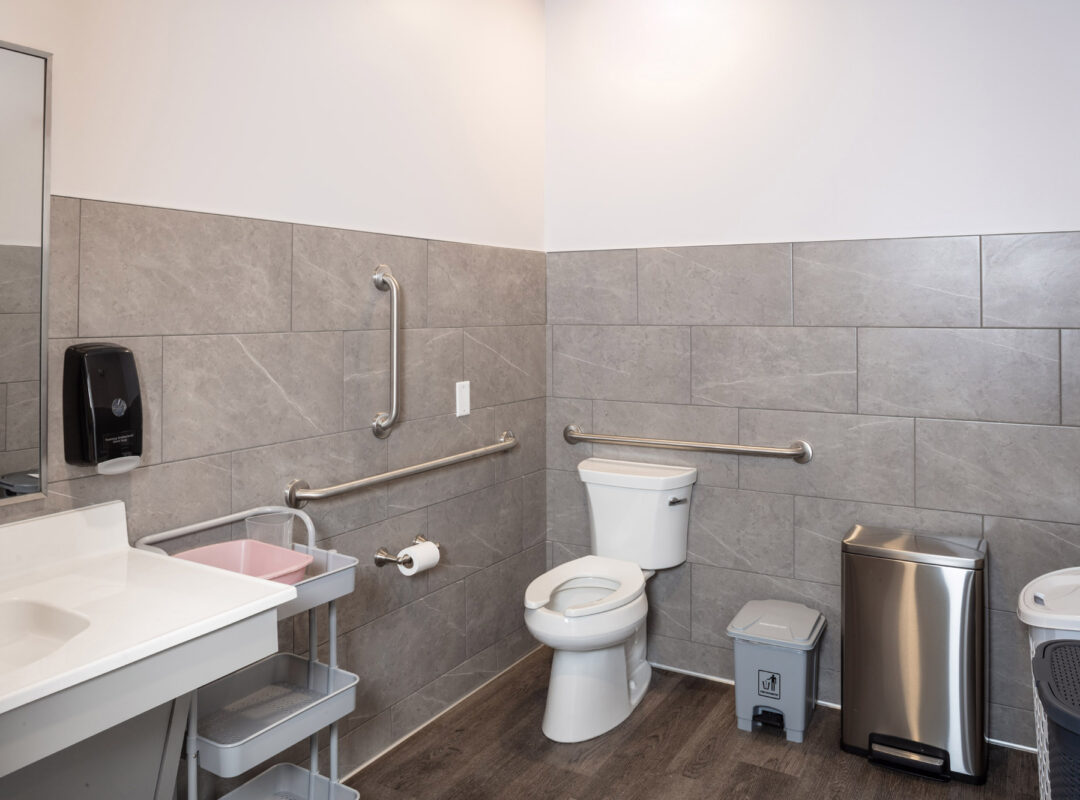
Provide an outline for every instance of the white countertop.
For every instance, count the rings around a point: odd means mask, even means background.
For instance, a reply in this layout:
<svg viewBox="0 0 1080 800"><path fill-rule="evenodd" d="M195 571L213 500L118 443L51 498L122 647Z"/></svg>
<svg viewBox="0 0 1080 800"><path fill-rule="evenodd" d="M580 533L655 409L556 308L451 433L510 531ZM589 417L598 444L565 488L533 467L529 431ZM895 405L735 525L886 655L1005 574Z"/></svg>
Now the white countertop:
<svg viewBox="0 0 1080 800"><path fill-rule="evenodd" d="M40 660L13 669L0 666L0 714L293 600L297 591L289 585L253 578L129 547L124 504L118 501L0 526L0 605L13 600L40 602L86 617L90 625Z"/></svg>

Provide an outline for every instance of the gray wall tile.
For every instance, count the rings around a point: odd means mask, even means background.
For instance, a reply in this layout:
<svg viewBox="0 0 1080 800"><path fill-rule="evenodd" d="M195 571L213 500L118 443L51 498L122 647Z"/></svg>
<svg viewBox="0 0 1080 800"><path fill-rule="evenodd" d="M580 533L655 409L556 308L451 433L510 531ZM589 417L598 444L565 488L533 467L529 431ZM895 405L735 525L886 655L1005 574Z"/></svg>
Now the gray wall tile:
<svg viewBox="0 0 1080 800"><path fill-rule="evenodd" d="M723 677L729 679L733 679L733 656L731 650L697 642L659 635L653 635L650 630L648 637L648 661L659 667L666 667L708 676Z"/></svg>
<svg viewBox="0 0 1080 800"><path fill-rule="evenodd" d="M40 318L38 313L13 313L0 315L0 383L35 380L39 379L40 347Z"/></svg>
<svg viewBox="0 0 1080 800"><path fill-rule="evenodd" d="M715 567L693 564L693 604L692 621L694 641L732 649L732 641L726 634L726 627L746 602L756 599L777 599L801 603L822 613L826 618L826 628L819 646L822 670L840 670L840 634L841 592L840 587Z"/></svg>
<svg viewBox="0 0 1080 800"><path fill-rule="evenodd" d="M41 265L42 249L38 246L32 246L0 244L0 314L21 313L39 313L41 302Z"/></svg>
<svg viewBox="0 0 1080 800"><path fill-rule="evenodd" d="M518 446L495 457L498 472L502 480L536 472L545 468L546 454L546 398L537 398L520 402L497 406L492 409L493 424L490 441L495 443L504 431L512 431L518 441Z"/></svg>
<svg viewBox="0 0 1080 800"><path fill-rule="evenodd" d="M1080 522L1080 429L1030 425L929 420L918 420L916 426L916 483L918 506L1075 523Z"/></svg>
<svg viewBox="0 0 1080 800"><path fill-rule="evenodd" d="M547 470L547 540L586 547L590 547L589 515L585 488L576 471Z"/></svg>
<svg viewBox="0 0 1080 800"><path fill-rule="evenodd" d="M799 464L787 459L740 457L740 488L902 505L914 505L913 454L913 423L912 419L858 415L776 411L744 410L740 413L740 444L786 447L801 438L813 446L813 460L807 464Z"/></svg>
<svg viewBox="0 0 1080 800"><path fill-rule="evenodd" d="M404 327L422 327L426 324L427 302L427 245L426 240L296 224L293 229L292 286L292 330L339 330L389 328L390 295L376 288L371 280L379 265L388 265L401 286L401 319Z"/></svg>
<svg viewBox="0 0 1080 800"><path fill-rule="evenodd" d="M693 332L693 402L699 404L800 410L856 412L856 334L853 328L735 327L694 327Z"/></svg>
<svg viewBox="0 0 1080 800"><path fill-rule="evenodd" d="M1061 332L1062 362L1062 424L1080 426L1080 330L1065 330Z"/></svg>
<svg viewBox="0 0 1080 800"><path fill-rule="evenodd" d="M593 402L589 400L549 397L547 401L546 440L547 468L575 471L581 461L591 456L593 451L592 445L587 443L573 444L567 443L562 433L567 425L576 424L583 430L589 432L594 430L592 412Z"/></svg>
<svg viewBox="0 0 1080 800"><path fill-rule="evenodd" d="M350 716L350 724L357 724L373 717L465 661L465 583L457 582L346 634L344 638L344 668L359 675L355 712Z"/></svg>
<svg viewBox="0 0 1080 800"><path fill-rule="evenodd" d="M47 513L115 500L122 500L126 504L129 539L133 541L141 536L224 515L229 513L230 455L221 455L138 468L131 472L114 476L95 476L68 481L50 482ZM184 503L177 503L177 487L183 487Z"/></svg>
<svg viewBox="0 0 1080 800"><path fill-rule="evenodd" d="M649 324L739 325L790 325L792 318L791 272L791 247L788 243L643 249L638 252L639 290L639 322Z"/></svg>
<svg viewBox="0 0 1080 800"><path fill-rule="evenodd" d="M738 438L738 410L730 408L604 401L594 401L593 406L593 425L592 432L653 438L736 443ZM674 465L695 466L698 470L697 485L737 487L737 456L687 451L656 450L610 445L593 445L593 454L599 457Z"/></svg>
<svg viewBox="0 0 1080 800"><path fill-rule="evenodd" d="M948 237L944 238L901 239L796 243L793 250L795 325L977 326L980 322L979 237Z"/></svg>
<svg viewBox="0 0 1080 800"><path fill-rule="evenodd" d="M476 409L465 417L443 416L400 423L389 438L389 469L398 469L494 443L492 436L493 411L489 409ZM388 486L388 502L391 513L400 513L429 505L480 489L495 483L497 475L497 455L478 459L392 482Z"/></svg>
<svg viewBox="0 0 1080 800"><path fill-rule="evenodd" d="M475 408L544 396L546 383L546 350L545 330L543 326L510 326L503 327L469 328L464 330L465 379L470 381L471 403Z"/></svg>
<svg viewBox="0 0 1080 800"><path fill-rule="evenodd" d="M793 498L789 495L695 486L692 496L689 533L688 558L691 562L788 577L793 576Z"/></svg>
<svg viewBox="0 0 1080 800"><path fill-rule="evenodd" d="M37 449L40 437L40 397L38 381L30 381L7 384L5 403L6 408L5 443L5 450Z"/></svg>
<svg viewBox="0 0 1080 800"><path fill-rule="evenodd" d="M685 327L635 326L555 326L553 333L553 389L556 396L652 402L689 403L690 398L690 329Z"/></svg>
<svg viewBox="0 0 1080 800"><path fill-rule="evenodd" d="M496 646L492 646L472 657L393 706L392 712L394 739L407 735L484 683L496 676L499 670Z"/></svg>
<svg viewBox="0 0 1080 800"><path fill-rule="evenodd" d="M438 241L430 241L428 245L428 325L435 327L478 325L546 325L545 276L545 255L539 252Z"/></svg>
<svg viewBox="0 0 1080 800"><path fill-rule="evenodd" d="M548 568L550 569L573 560L583 557L591 553L591 548L587 546L563 543L559 542L549 542L551 549L551 562Z"/></svg>
<svg viewBox="0 0 1080 800"><path fill-rule="evenodd" d="M498 666L500 670L505 670L532 652L540 648L541 644L534 639L526 628L523 626L502 639L497 643L496 648L498 659Z"/></svg>
<svg viewBox="0 0 1080 800"><path fill-rule="evenodd" d="M660 570L646 583L648 606L647 631L650 636L657 635L687 640L691 639L692 569L688 562L673 568Z"/></svg>
<svg viewBox="0 0 1080 800"><path fill-rule="evenodd" d="M440 545L440 564L427 572L430 587L434 589L461 579L476 571L508 558L521 550L522 502L522 488L520 479L515 479L429 507L428 535L430 539Z"/></svg>
<svg viewBox="0 0 1080 800"><path fill-rule="evenodd" d="M381 546L395 553L408 546L417 535L427 536L428 510L423 509L340 534L329 539L325 546L358 559L354 592L338 601L337 609L339 631L345 633L425 596L429 590L428 581L431 571L405 577L394 566L376 567L372 557ZM313 511L315 506L309 506L308 510Z"/></svg>
<svg viewBox="0 0 1080 800"><path fill-rule="evenodd" d="M467 597L468 655L473 655L514 633L521 627L523 618L523 598L527 585L545 570L545 547L536 546L468 576L464 582Z"/></svg>
<svg viewBox="0 0 1080 800"><path fill-rule="evenodd" d="M940 535L982 536L982 517L978 515L886 505L796 496L794 502L795 578L839 585L841 581L841 542L855 524L898 528ZM996 557L992 556L991 567Z"/></svg>
<svg viewBox="0 0 1080 800"><path fill-rule="evenodd" d="M388 710L362 724L358 725L339 738L339 764L348 765L354 768L361 766L387 749L394 743L396 737L392 734L392 714ZM320 751L320 763L328 763L328 757Z"/></svg>
<svg viewBox="0 0 1080 800"><path fill-rule="evenodd" d="M164 344L163 450L166 461L336 432L342 430L343 341L341 332L167 337Z"/></svg>
<svg viewBox="0 0 1080 800"><path fill-rule="evenodd" d="M859 411L863 413L1041 423L1058 423L1060 414L1058 376L1058 331L1047 330L929 329L867 329L859 330Z"/></svg>
<svg viewBox="0 0 1080 800"><path fill-rule="evenodd" d="M53 196L51 200L48 305L50 338L78 336L79 247L80 201L72 198Z"/></svg>
<svg viewBox="0 0 1080 800"><path fill-rule="evenodd" d="M983 324L1026 327L1080 327L1080 306L1075 302L1080 293L1080 233L983 236Z"/></svg>
<svg viewBox="0 0 1080 800"><path fill-rule="evenodd" d="M438 329L409 329L402 332L398 357L400 420L416 419L452 413L456 410L455 385L464 376L463 337L461 329L442 328ZM377 413L388 411L390 386L389 365L389 333L384 331L345 331L344 336L345 428L369 427Z"/></svg>
<svg viewBox="0 0 1080 800"><path fill-rule="evenodd" d="M367 429L261 447L233 453L232 510L237 511L261 505L282 503L285 487L294 479L302 479L314 487L330 486L387 471L387 441L376 439ZM387 516L386 486L376 486L310 504L305 510L313 517L319 537L328 537L379 521Z"/></svg>
<svg viewBox="0 0 1080 800"><path fill-rule="evenodd" d="M633 250L608 250L553 253L547 254L547 324L632 324L637 322L637 252Z"/></svg>
<svg viewBox="0 0 1080 800"><path fill-rule="evenodd" d="M545 543L547 535L546 508L546 485L547 477L546 470L541 470L522 477L522 549Z"/></svg>
<svg viewBox="0 0 1080 800"><path fill-rule="evenodd" d="M989 738L998 741L1017 745L1033 749L1036 745L1034 712L1026 709L1017 709L1007 706L991 703L989 707Z"/></svg>
<svg viewBox="0 0 1080 800"><path fill-rule="evenodd" d="M1043 574L1069 565L1080 564L1080 525L1033 521L1009 518L985 517L985 535L989 549L989 590L988 603L991 608L1015 613L1020 592L1027 583Z"/></svg>
<svg viewBox="0 0 1080 800"><path fill-rule="evenodd" d="M989 660L988 669L990 702L1027 710L1033 710L1033 693L1031 671L1031 658L1027 626L1019 620L1014 611L989 611Z"/></svg>
<svg viewBox="0 0 1080 800"><path fill-rule="evenodd" d="M284 331L289 329L291 226L283 223L91 201L81 202L79 334L85 336L142 335Z"/></svg>

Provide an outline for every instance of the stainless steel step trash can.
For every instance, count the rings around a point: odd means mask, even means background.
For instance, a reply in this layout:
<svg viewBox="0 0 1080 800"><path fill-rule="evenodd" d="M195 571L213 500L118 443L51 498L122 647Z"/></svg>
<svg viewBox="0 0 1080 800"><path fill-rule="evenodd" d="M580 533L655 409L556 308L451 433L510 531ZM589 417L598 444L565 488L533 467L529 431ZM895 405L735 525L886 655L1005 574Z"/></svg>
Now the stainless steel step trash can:
<svg viewBox="0 0 1080 800"><path fill-rule="evenodd" d="M1031 662L1037 695L1046 713L1047 721L1049 778L1052 796L1058 798L1080 798L1080 642L1069 640L1052 640L1039 645Z"/></svg>
<svg viewBox="0 0 1080 800"><path fill-rule="evenodd" d="M855 525L842 543L842 747L884 765L942 779L954 778L973 783L985 782L987 766L985 731L987 711L986 680L985 540L974 537L941 537L895 529Z"/></svg>

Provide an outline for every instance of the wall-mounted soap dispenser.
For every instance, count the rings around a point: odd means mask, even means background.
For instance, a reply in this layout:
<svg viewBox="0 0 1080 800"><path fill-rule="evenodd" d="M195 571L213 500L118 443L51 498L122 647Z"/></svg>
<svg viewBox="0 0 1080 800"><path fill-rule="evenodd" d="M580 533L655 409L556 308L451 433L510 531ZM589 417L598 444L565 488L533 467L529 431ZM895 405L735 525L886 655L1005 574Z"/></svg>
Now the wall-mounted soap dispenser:
<svg viewBox="0 0 1080 800"><path fill-rule="evenodd" d="M141 396L134 356L130 350L119 345L104 343L90 343L71 346L64 352L63 407L65 460L70 464L96 467L100 474L119 474L133 469L139 464L142 451L142 421Z"/></svg>

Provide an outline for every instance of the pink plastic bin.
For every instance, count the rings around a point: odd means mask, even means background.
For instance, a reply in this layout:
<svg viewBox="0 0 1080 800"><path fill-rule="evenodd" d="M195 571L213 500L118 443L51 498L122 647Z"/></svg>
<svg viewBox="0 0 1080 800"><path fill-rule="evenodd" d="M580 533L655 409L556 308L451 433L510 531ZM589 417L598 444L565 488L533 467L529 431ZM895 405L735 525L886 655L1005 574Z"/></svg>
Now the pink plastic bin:
<svg viewBox="0 0 1080 800"><path fill-rule="evenodd" d="M303 578L307 567L313 560L313 556L252 539L239 539L200 547L174 554L174 557L247 575L293 585Z"/></svg>

